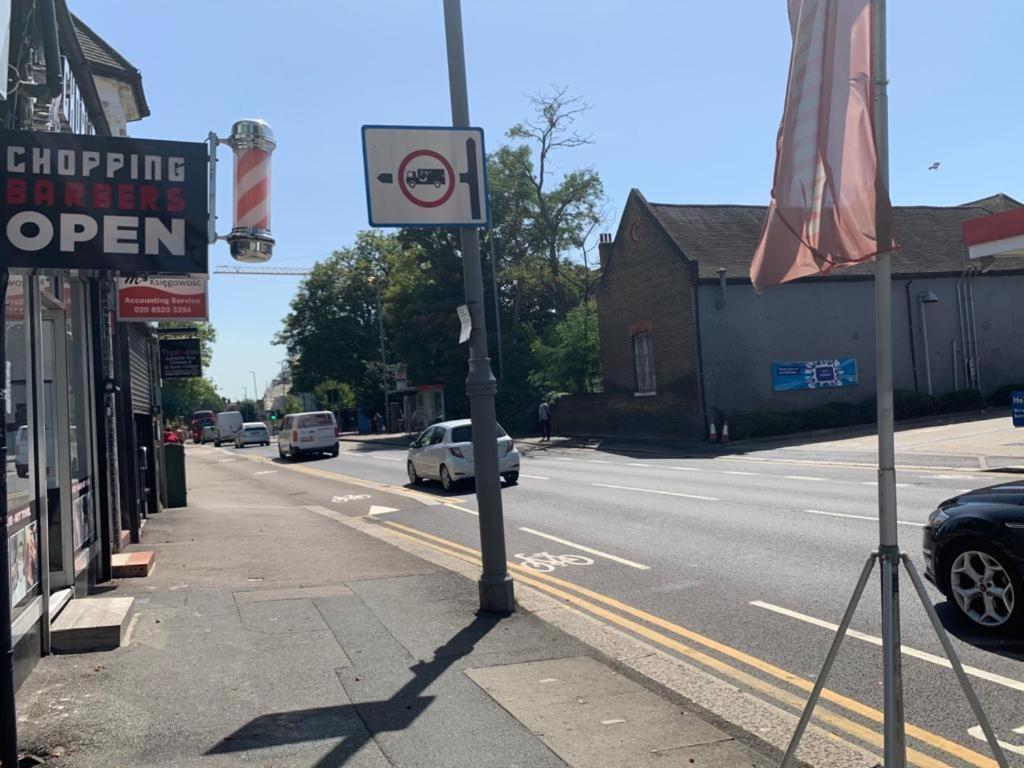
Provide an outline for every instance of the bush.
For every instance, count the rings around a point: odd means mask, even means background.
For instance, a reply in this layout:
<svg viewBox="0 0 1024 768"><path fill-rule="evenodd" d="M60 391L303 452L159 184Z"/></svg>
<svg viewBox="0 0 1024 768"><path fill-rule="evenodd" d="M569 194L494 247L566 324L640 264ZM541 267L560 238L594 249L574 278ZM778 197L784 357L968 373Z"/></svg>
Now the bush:
<svg viewBox="0 0 1024 768"><path fill-rule="evenodd" d="M949 413L961 411L980 410L986 407L986 400L977 389L961 389L942 395L938 402L940 413Z"/></svg>
<svg viewBox="0 0 1024 768"><path fill-rule="evenodd" d="M731 439L743 439L759 437L768 437L800 431L802 427L800 415L792 413L777 413L763 412L747 414L735 414L729 419L730 435Z"/></svg>
<svg viewBox="0 0 1024 768"><path fill-rule="evenodd" d="M792 413L800 418L802 429L808 431L822 429L851 426L862 423L859 408L855 404L843 402L834 402L815 407L807 410Z"/></svg>
<svg viewBox="0 0 1024 768"><path fill-rule="evenodd" d="M997 407L1009 407L1011 393L1017 391L1024 391L1024 383L1020 384L1010 384L1004 385L995 390L988 396L987 401L990 406Z"/></svg>
<svg viewBox="0 0 1024 768"><path fill-rule="evenodd" d="M934 397L923 392L896 390L894 394L894 408L896 420L912 419L932 415L938 413L938 400Z"/></svg>

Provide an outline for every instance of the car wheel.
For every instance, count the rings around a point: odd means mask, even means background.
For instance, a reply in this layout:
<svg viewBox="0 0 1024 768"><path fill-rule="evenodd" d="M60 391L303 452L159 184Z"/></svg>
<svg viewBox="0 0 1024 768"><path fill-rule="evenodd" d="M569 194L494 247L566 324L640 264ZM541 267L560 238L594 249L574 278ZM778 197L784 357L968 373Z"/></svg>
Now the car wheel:
<svg viewBox="0 0 1024 768"><path fill-rule="evenodd" d="M285 458L285 453L279 444L278 448L279 450L279 458L282 460L286 459Z"/></svg>
<svg viewBox="0 0 1024 768"><path fill-rule="evenodd" d="M519 471L515 471L504 474L504 477L508 485L514 485L518 483L519 475Z"/></svg>
<svg viewBox="0 0 1024 768"><path fill-rule="evenodd" d="M453 490L455 486L455 482L451 476L448 468L443 464L440 469L440 479L442 486L445 491L449 491Z"/></svg>
<svg viewBox="0 0 1024 768"><path fill-rule="evenodd" d="M1024 597L1021 575L1014 568L1012 561L1003 553L988 543L970 541L960 544L946 559L950 600L965 617L978 626L1001 631L1021 626L1024 609L1019 603Z"/></svg>
<svg viewBox="0 0 1024 768"><path fill-rule="evenodd" d="M338 457L339 455L339 448L336 444L329 453L333 457Z"/></svg>
<svg viewBox="0 0 1024 768"><path fill-rule="evenodd" d="M410 483L414 485L419 484L421 480L417 473L414 465L412 461L407 461L407 473Z"/></svg>

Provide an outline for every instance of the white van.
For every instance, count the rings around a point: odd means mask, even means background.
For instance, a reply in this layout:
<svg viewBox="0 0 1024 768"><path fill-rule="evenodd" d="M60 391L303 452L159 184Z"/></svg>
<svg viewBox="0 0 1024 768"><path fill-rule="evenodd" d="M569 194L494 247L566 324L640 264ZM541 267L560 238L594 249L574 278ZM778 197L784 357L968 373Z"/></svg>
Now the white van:
<svg viewBox="0 0 1024 768"><path fill-rule="evenodd" d="M242 414L238 411L226 411L217 414L215 418L215 434L214 438L215 446L218 447L224 442L233 442L236 436L243 428L243 419Z"/></svg>
<svg viewBox="0 0 1024 768"><path fill-rule="evenodd" d="M338 439L334 415L328 411L321 411L289 414L284 417L277 437L280 457L293 459L303 454L320 453L327 453L335 457L339 455Z"/></svg>

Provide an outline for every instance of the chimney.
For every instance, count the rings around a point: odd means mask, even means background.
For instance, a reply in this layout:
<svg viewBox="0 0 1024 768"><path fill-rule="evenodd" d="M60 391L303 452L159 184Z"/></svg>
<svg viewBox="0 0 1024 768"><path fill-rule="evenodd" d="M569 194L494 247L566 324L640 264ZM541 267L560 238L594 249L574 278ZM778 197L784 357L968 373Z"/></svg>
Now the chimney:
<svg viewBox="0 0 1024 768"><path fill-rule="evenodd" d="M599 237L599 257L600 265L602 269L606 266L607 261L609 257L614 244L614 243L611 233L602 233Z"/></svg>

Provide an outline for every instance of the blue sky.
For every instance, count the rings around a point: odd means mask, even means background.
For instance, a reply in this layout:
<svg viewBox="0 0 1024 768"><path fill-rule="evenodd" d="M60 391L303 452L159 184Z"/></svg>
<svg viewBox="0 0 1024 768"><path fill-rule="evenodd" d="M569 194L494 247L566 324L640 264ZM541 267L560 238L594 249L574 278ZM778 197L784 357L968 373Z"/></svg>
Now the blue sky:
<svg viewBox="0 0 1024 768"><path fill-rule="evenodd" d="M272 266L306 266L351 241L367 225L359 127L365 123L439 125L450 124L441 1L437 0L219 0L135 1L71 0L71 8L141 70L152 116L129 127L134 136L202 141L211 128L224 137L235 119L261 116L273 126L279 143L273 159L273 231L277 244ZM603 177L614 226L630 188L639 188L650 201L684 203L767 203L789 52L789 34L785 0L643 0L463 0L471 116L493 150L509 126L528 113L527 94L562 83L593 105L581 124L596 142L561 159L561 167L593 165ZM1024 19L1024 5L1017 0L962 3L906 0L889 3L891 190L896 204L956 204L1001 191L1024 200L1024 113L1016 52ZM210 275L211 318L220 336L209 373L223 393L235 399L251 388L253 370L261 390L278 369L286 351L271 344L300 278ZM218 232L230 229L230 152L222 149ZM210 266L231 263L225 243L211 248ZM926 169L934 159L943 163L937 172Z"/></svg>

